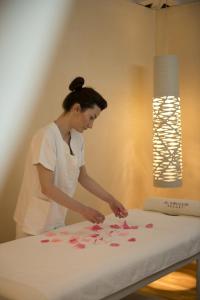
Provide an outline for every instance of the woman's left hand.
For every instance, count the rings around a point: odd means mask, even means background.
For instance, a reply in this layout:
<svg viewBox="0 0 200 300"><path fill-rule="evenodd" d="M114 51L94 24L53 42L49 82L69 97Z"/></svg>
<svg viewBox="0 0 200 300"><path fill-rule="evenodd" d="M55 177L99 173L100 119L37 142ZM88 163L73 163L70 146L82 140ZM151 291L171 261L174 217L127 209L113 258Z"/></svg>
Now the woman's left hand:
<svg viewBox="0 0 200 300"><path fill-rule="evenodd" d="M128 212L122 204L117 200L113 198L109 203L111 209L115 215L116 217L123 218L128 216Z"/></svg>

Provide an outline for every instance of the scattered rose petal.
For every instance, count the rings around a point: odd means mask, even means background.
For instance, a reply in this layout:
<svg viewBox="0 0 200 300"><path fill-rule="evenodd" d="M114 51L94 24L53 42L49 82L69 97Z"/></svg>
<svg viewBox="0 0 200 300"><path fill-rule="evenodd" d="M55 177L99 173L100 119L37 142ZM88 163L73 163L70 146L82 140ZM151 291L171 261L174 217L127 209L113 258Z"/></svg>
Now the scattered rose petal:
<svg viewBox="0 0 200 300"><path fill-rule="evenodd" d="M99 236L99 234L93 234L89 235L90 237L95 238Z"/></svg>
<svg viewBox="0 0 200 300"><path fill-rule="evenodd" d="M58 238L54 238L50 241L55 243L59 242L62 242L62 240Z"/></svg>
<svg viewBox="0 0 200 300"><path fill-rule="evenodd" d="M49 237L56 236L56 234L57 233L53 232L49 231L51 232L47 232L45 235Z"/></svg>
<svg viewBox="0 0 200 300"><path fill-rule="evenodd" d="M69 243L74 244L78 243L78 239L76 238L71 238L70 240L69 238Z"/></svg>
<svg viewBox="0 0 200 300"><path fill-rule="evenodd" d="M129 234L129 232L125 231L121 232L119 232L118 235L121 236L125 236Z"/></svg>
<svg viewBox="0 0 200 300"><path fill-rule="evenodd" d="M79 249L84 249L86 247L85 244L81 243L79 243L74 246Z"/></svg>
<svg viewBox="0 0 200 300"><path fill-rule="evenodd" d="M149 223L151 224L148 224L144 227L149 228L153 228L153 224Z"/></svg>
<svg viewBox="0 0 200 300"><path fill-rule="evenodd" d="M117 247L121 245L118 243L111 243L110 246L115 247Z"/></svg>
<svg viewBox="0 0 200 300"><path fill-rule="evenodd" d="M130 227L127 223L126 220L125 220L122 226L123 229L130 229Z"/></svg>
<svg viewBox="0 0 200 300"><path fill-rule="evenodd" d="M125 220L122 226L123 229L138 229L138 226L136 225L128 225L126 221L127 220Z"/></svg>
<svg viewBox="0 0 200 300"><path fill-rule="evenodd" d="M137 240L134 238L129 238L128 241L131 242L135 242Z"/></svg>
<svg viewBox="0 0 200 300"><path fill-rule="evenodd" d="M130 225L130 229L138 229L138 226L136 226L132 225L131 227Z"/></svg>
<svg viewBox="0 0 200 300"><path fill-rule="evenodd" d="M49 239L43 239L45 240L40 240L41 243L48 243L49 241Z"/></svg>
<svg viewBox="0 0 200 300"><path fill-rule="evenodd" d="M120 229L121 227L121 226L117 224L114 224L110 225L110 227L116 229Z"/></svg>
<svg viewBox="0 0 200 300"><path fill-rule="evenodd" d="M94 231L102 230L103 228L97 224L95 225L94 225L90 227L87 228Z"/></svg>

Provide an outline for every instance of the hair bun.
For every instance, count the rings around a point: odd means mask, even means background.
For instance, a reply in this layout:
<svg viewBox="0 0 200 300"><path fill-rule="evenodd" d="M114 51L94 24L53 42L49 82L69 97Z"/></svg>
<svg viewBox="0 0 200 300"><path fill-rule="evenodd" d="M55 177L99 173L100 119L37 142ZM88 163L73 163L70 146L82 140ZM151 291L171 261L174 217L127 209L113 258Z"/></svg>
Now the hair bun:
<svg viewBox="0 0 200 300"><path fill-rule="evenodd" d="M85 82L83 77L77 77L70 83L69 88L71 91L80 91L82 88L84 84L84 82Z"/></svg>

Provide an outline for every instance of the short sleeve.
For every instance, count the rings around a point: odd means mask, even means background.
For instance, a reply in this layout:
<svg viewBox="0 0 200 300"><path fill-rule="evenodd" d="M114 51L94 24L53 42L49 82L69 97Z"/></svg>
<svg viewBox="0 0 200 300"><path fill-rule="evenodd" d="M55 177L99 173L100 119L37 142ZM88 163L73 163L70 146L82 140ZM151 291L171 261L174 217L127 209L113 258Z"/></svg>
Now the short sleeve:
<svg viewBox="0 0 200 300"><path fill-rule="evenodd" d="M55 139L53 134L47 130L43 130L34 136L31 146L32 164L36 164L40 163L41 164L46 168L52 171L56 170L55 169L56 163L56 146Z"/></svg>

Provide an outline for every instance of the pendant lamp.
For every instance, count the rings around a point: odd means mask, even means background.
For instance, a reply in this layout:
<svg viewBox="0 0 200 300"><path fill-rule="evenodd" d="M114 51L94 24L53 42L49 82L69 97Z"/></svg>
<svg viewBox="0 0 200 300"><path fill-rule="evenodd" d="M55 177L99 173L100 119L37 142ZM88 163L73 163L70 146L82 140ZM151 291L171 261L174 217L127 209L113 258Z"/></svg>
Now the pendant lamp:
<svg viewBox="0 0 200 300"><path fill-rule="evenodd" d="M179 91L178 60L175 55L162 55L160 56L156 56L154 60L154 87L153 110L153 176L154 186L159 187L164 187L169 188L174 187L178 187L182 185L182 149L181 126L181 117Z"/></svg>

